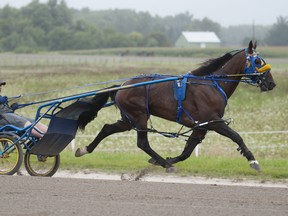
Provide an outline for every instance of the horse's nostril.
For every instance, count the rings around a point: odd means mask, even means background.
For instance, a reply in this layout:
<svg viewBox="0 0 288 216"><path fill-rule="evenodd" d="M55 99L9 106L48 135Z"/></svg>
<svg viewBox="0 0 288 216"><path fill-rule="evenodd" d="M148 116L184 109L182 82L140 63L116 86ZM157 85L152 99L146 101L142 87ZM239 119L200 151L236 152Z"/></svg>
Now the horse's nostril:
<svg viewBox="0 0 288 216"><path fill-rule="evenodd" d="M271 82L269 85L269 90L271 90L277 85L273 82Z"/></svg>

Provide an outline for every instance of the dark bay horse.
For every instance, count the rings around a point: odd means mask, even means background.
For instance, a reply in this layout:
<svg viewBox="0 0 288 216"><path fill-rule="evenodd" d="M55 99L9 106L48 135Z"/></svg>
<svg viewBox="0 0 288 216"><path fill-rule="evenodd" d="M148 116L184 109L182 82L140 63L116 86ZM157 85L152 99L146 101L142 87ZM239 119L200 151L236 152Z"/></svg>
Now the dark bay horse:
<svg viewBox="0 0 288 216"><path fill-rule="evenodd" d="M97 116L97 112L101 109L108 100L109 96L113 94L117 106L121 112L121 119L113 124L105 124L105 125L91 144L83 148L78 148L75 154L76 158L92 152L103 139L112 134L133 129L137 130L137 146L149 155L155 162L163 167L168 172L173 170L173 164L186 159L190 156L194 149L205 137L208 130L212 130L233 140L238 146L238 150L249 162L251 167L260 171L260 166L250 150L248 149L240 135L228 126L222 118L224 114L226 103L235 90L239 83L245 77L246 82L256 84L260 87L261 91L268 91L273 89L276 85L270 72L271 68L256 51L256 44L251 41L246 49L230 52L219 58L209 60L203 63L202 66L186 75L185 85L186 83L185 99L179 103L174 97L174 82L166 82L115 91L111 91L101 94L97 94L92 100L90 111L79 117L79 127L84 128L88 122L92 121ZM165 159L153 150L150 146L147 136L148 129L147 124L150 114L159 117L175 122L181 120L181 124L193 129L192 133L189 137L182 153L177 157ZM125 82L122 86L129 85L150 80L157 79L157 77L143 76Z"/></svg>

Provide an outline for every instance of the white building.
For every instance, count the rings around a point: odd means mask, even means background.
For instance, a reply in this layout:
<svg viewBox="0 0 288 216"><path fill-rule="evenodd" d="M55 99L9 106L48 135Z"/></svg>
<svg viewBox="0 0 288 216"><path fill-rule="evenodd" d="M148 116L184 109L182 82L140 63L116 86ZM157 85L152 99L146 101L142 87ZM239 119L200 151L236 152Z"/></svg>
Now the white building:
<svg viewBox="0 0 288 216"><path fill-rule="evenodd" d="M221 42L217 35L213 32L207 32L209 31L204 32L196 31L183 31L177 40L175 44L176 47L191 47L198 48L215 47L219 47Z"/></svg>

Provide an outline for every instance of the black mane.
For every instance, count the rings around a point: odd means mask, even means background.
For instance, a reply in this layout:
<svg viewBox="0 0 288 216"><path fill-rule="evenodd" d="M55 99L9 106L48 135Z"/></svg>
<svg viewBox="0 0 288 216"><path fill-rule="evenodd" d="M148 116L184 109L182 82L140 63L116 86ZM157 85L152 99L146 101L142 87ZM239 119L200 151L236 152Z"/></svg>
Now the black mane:
<svg viewBox="0 0 288 216"><path fill-rule="evenodd" d="M215 72L215 71L221 67L226 63L234 56L243 50L235 50L237 51L232 51L218 58L210 59L202 63L200 67L192 71L191 70L191 74L198 76L201 76L208 75Z"/></svg>

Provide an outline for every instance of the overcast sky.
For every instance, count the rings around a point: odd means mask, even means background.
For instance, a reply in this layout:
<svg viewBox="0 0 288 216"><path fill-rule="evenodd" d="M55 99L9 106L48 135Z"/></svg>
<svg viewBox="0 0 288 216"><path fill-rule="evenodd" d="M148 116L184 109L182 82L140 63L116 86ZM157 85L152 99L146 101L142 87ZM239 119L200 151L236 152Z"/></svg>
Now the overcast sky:
<svg viewBox="0 0 288 216"><path fill-rule="evenodd" d="M90 8L92 10L115 9L115 8L122 9L132 9L136 11L143 11L148 12L153 15L165 16L179 14L187 11L197 19L202 19L206 17L226 27L230 25L247 24L252 24L254 20L254 24L270 25L276 23L279 16L288 17L288 0L213 0L66 0L67 5L73 8L80 9L86 7ZM26 5L32 1L30 0L0 0L0 8L8 4L18 8ZM47 2L47 0L40 0L40 2Z"/></svg>

